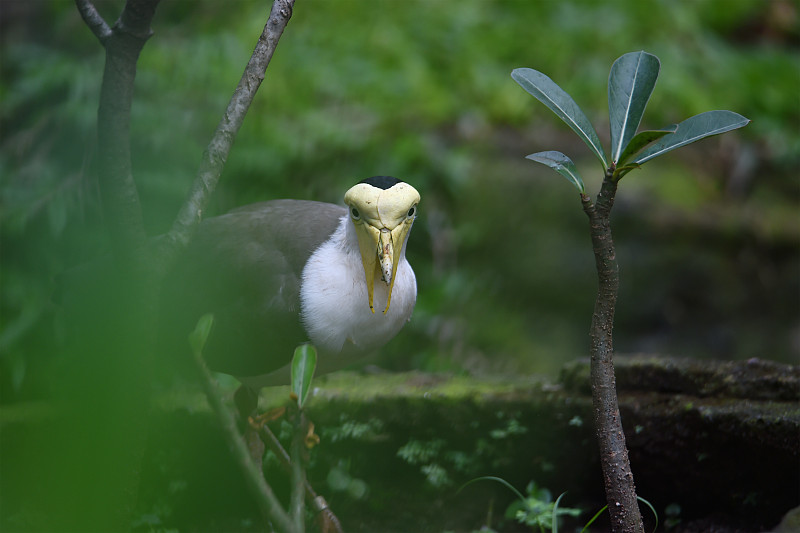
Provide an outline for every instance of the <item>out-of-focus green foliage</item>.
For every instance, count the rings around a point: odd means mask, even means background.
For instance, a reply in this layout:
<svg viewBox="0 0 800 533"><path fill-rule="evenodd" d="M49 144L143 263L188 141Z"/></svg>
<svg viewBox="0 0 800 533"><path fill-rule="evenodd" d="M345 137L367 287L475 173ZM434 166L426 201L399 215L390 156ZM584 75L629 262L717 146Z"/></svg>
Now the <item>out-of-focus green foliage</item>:
<svg viewBox="0 0 800 533"><path fill-rule="evenodd" d="M411 182L422 194L421 213L407 252L417 274L420 294L413 320L377 361L385 367L474 372L552 371L565 360L585 354L595 283L584 218L574 195L523 159L533 146L573 153L591 194L601 178L591 153L508 77L513 68L531 66L553 78L580 103L606 145L609 141L604 90L612 60L627 51L644 49L662 59L662 75L641 129L657 128L709 109L733 109L753 120L746 130L703 142L633 175L618 199L615 225L623 279L617 317L617 350L666 352L691 356L794 358L798 357L798 205L800 40L797 5L787 0L634 1L494 2L389 2L304 0L299 2L231 154L209 215L252 201L286 196L337 202L350 183L373 174L391 174ZM0 237L1 241L0 362L4 399L38 395L55 373L50 361L59 343L57 276L66 268L103 252L104 242L91 144L104 55L70 2L3 2L0 95ZM270 6L256 1L163 2L157 10L153 36L141 54L132 114L134 168L150 233L165 232L193 177L202 153L261 30ZM98 6L108 21L115 21L122 2L103 2Z"/></svg>
<svg viewBox="0 0 800 533"><path fill-rule="evenodd" d="M188 339L191 349L194 354L202 354L204 348L213 327L214 318L213 314L209 313L204 315L200 318L194 331L189 334Z"/></svg>
<svg viewBox="0 0 800 533"><path fill-rule="evenodd" d="M543 487L539 487L532 481L526 487L526 497L516 500L506 509L505 517L517 519L517 521L530 527L532 531L544 532L545 530L558 531L558 526L553 526L561 516L568 516L577 517L583 513L580 509L559 506L561 497L554 502L550 491Z"/></svg>
<svg viewBox="0 0 800 533"><path fill-rule="evenodd" d="M296 348L291 364L291 380L292 392L297 398L297 406L302 409L309 396L312 380L317 363L317 353L315 347L310 344L302 344Z"/></svg>

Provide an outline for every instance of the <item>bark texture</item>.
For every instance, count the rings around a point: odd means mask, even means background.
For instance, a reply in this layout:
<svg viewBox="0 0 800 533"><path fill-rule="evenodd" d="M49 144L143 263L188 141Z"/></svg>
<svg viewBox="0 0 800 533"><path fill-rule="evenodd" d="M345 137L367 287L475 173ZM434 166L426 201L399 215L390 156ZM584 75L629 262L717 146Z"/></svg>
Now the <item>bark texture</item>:
<svg viewBox="0 0 800 533"><path fill-rule="evenodd" d="M613 206L617 185L607 172L595 205L587 195L582 195L583 208L589 219L599 285L590 330L591 380L595 427L598 443L608 506L611 518L612 530L616 533L642 533L643 529L618 403L613 361L613 322L619 283L619 272L610 225L610 213Z"/></svg>

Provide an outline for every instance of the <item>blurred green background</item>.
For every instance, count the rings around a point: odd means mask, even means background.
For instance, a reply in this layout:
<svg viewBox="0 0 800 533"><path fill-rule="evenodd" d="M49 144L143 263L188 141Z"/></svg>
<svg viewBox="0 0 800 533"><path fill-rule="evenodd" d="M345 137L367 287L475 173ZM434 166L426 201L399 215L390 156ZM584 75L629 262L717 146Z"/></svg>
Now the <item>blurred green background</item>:
<svg viewBox="0 0 800 533"><path fill-rule="evenodd" d="M797 3L788 0L618 1L299 1L228 161L209 216L252 201L288 197L338 202L349 185L369 175L390 174L412 183L424 198L407 253L419 279L419 301L411 324L370 363L392 370L416 369L474 374L535 372L554 373L566 361L586 354L596 283L587 223L574 189L552 171L523 159L530 152L560 149L577 161L590 191L597 191L601 175L586 147L557 118L510 80L511 69L530 66L547 74L577 100L608 145L606 82L611 63L623 53L643 49L660 57L662 72L641 126L654 129L711 109L731 109L753 120L746 129L706 140L652 162L622 180L613 221L622 281L615 339L617 353L646 352L702 358L740 359L758 357L796 363L800 355L800 217L800 22ZM102 254L107 247L99 206L92 145L104 53L69 1L1 1L2 56L0 66L0 237L1 241L0 362L3 402L41 397L58 370L52 362L65 333L58 317L57 276L65 269ZM155 14L154 35L141 54L132 117L133 163L149 232L166 231L192 180L204 148L240 76L269 11L268 1L164 1ZM123 2L97 3L106 20L115 21Z"/></svg>

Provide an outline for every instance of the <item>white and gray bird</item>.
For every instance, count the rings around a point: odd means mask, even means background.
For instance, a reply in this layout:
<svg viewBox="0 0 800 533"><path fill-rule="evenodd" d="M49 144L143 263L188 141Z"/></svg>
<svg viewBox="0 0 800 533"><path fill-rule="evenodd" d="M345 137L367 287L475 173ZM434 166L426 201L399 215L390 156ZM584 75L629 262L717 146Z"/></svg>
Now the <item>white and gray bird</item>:
<svg viewBox="0 0 800 533"><path fill-rule="evenodd" d="M214 326L203 353L211 369L235 376L254 391L263 386L289 383L287 366L297 345L310 341L318 350L317 374L337 370L380 348L395 336L410 319L417 295L416 277L405 256L407 239L417 213L420 195L411 185L392 177L378 176L365 179L348 190L344 197L345 206L302 200L276 200L244 206L226 214L205 220L166 284L165 322L176 331L189 331L201 314L214 313Z"/></svg>

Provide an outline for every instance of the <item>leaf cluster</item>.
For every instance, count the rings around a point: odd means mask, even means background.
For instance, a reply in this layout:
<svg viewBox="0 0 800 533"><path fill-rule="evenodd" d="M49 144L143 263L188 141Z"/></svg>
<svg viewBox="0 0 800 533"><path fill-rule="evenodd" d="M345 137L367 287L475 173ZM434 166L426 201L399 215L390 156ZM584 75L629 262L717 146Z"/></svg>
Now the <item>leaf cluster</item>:
<svg viewBox="0 0 800 533"><path fill-rule="evenodd" d="M493 481L501 484L514 493L517 498L506 508L505 517L516 521L542 533L546 530L558 531L559 518L565 516L578 517L584 512L580 509L560 506L560 501L566 493L562 493L554 502L551 493L547 488L538 486L534 480L530 481L526 488L526 495L524 495L505 479L494 476L482 476L471 480L462 486L459 490L477 481Z"/></svg>
<svg viewBox="0 0 800 533"><path fill-rule="evenodd" d="M537 486L535 482L531 480L526 489L526 496L518 498L510 504L505 513L506 518L515 518L518 522L540 531L551 530L556 531L558 518L564 516L579 517L582 513L581 509L557 506L558 502L553 500L551 492L546 488Z"/></svg>
<svg viewBox="0 0 800 533"><path fill-rule="evenodd" d="M656 56L643 51L628 53L618 58L612 65L608 82L608 96L611 154L607 157L596 131L586 115L570 95L543 73L529 68L517 68L512 73L512 77L520 86L550 109L573 130L598 158L604 171L616 182L629 172L656 157L675 149L709 136L716 135L748 125L750 120L734 112L723 110L708 111L689 118L676 125L670 125L657 130L637 131L659 75L660 62ZM567 179L581 194L585 194L585 185L573 161L563 153L556 151L545 151L527 155L528 159L547 165Z"/></svg>

